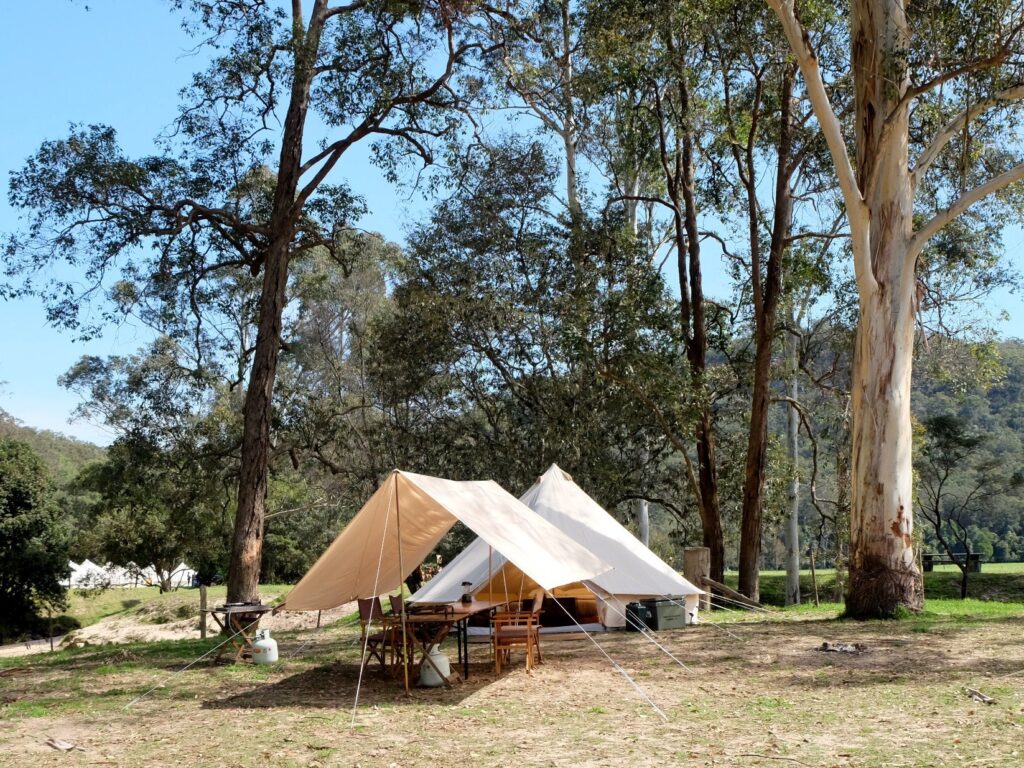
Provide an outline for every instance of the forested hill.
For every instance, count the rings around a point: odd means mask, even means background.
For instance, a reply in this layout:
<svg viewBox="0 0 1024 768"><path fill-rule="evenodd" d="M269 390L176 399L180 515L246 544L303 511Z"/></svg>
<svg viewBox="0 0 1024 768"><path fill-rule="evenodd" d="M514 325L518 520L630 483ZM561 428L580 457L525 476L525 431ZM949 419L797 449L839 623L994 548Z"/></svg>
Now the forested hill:
<svg viewBox="0 0 1024 768"><path fill-rule="evenodd" d="M965 436L977 440L977 446L955 463L950 478L951 493L945 505L955 505L973 487L981 488L977 502L971 505L964 517L972 550L990 559L1017 560L1024 558L1024 395L1024 341L1008 340L998 344L998 355L978 361L965 360L959 371L971 371L960 377L955 371L950 375L932 375L924 365L916 372L913 402L915 416L921 426L938 417L952 417L963 427ZM919 461L918 493L922 502L928 501L922 491L928 474L927 463ZM924 520L926 545L935 547L930 528ZM915 450L921 454L922 445Z"/></svg>
<svg viewBox="0 0 1024 768"><path fill-rule="evenodd" d="M1024 454L1019 452L1024 444L1024 341L1014 339L1001 342L997 345L997 354L990 359L966 362L960 366L946 366L947 374L938 374L923 365L916 370L912 403L916 417L920 420L939 415L955 415L975 430L984 434L991 449L1007 452L1006 459L1019 464L1024 460ZM957 345L958 349L953 353L964 355L968 345ZM955 371L968 371L962 377Z"/></svg>
<svg viewBox="0 0 1024 768"><path fill-rule="evenodd" d="M49 468L54 483L61 487L66 486L78 473L82 468L91 463L103 460L106 455L105 448L52 431L38 429L21 424L14 416L0 408L0 439L14 439L28 444L41 458Z"/></svg>

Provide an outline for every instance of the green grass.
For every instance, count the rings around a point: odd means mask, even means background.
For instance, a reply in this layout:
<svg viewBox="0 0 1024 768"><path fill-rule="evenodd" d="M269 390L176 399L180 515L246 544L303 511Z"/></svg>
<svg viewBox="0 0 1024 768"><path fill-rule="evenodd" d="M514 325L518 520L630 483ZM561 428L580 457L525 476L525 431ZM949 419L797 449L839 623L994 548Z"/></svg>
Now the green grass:
<svg viewBox="0 0 1024 768"><path fill-rule="evenodd" d="M658 639L693 668L682 672L650 643L633 633L610 633L599 641L671 717L665 725L590 644L579 640L545 645L545 663L527 677L520 657L499 681L488 668L485 649L473 648L482 668L453 689L416 689L406 698L397 682L370 673L364 678L356 728L350 723L357 672L357 627L334 624L322 631L281 632L282 661L271 667L198 665L178 671L217 644L220 638L87 647L27 657L0 659L0 669L20 667L0 679L0 765L57 765L62 756L40 757L38 744L52 733L83 746L85 759L116 766L155 764L296 766L358 764L431 768L439 763L474 765L540 764L571 768L579 763L579 753L559 745L586 743L590 765L657 764L674 752L684 765L806 765L889 768L896 753L903 768L930 768L982 754L993 766L1019 763L1019 728L1024 725L1024 659L1015 640L1024 626L1024 602L930 599L924 613L891 622L837 620L843 605L835 603L756 612L712 612L706 618L727 628L708 626L661 633ZM866 643L869 651L858 657L816 652L822 640ZM963 692L969 685L997 698L997 705L982 708ZM289 655L310 638L314 642L301 654ZM152 688L150 695L126 709L127 704Z"/></svg>
<svg viewBox="0 0 1024 768"><path fill-rule="evenodd" d="M983 565L982 573L970 574L968 582L968 596L979 600L1024 603L1024 563L992 563ZM935 570L924 574L926 600L931 601L937 599L960 599L960 571L953 565L936 566ZM785 571L762 571L760 575L761 602L768 606L783 606L785 601ZM816 574L819 600L830 601L836 598L836 574L834 569L819 569ZM810 571L805 570L801 572L801 592L805 600L813 598L814 591ZM738 576L734 573L726 573L726 583L734 587L738 584Z"/></svg>
<svg viewBox="0 0 1024 768"><path fill-rule="evenodd" d="M142 587L129 589L116 588L104 590L72 590L69 594L69 606L66 613L80 622L81 626L85 627L111 617L131 617L146 623L161 624L199 616L199 589L181 589L161 594L158 587ZM271 601L290 589L291 585L261 585L261 594L264 600ZM208 602L210 607L224 601L226 595L226 586L220 585L208 587Z"/></svg>

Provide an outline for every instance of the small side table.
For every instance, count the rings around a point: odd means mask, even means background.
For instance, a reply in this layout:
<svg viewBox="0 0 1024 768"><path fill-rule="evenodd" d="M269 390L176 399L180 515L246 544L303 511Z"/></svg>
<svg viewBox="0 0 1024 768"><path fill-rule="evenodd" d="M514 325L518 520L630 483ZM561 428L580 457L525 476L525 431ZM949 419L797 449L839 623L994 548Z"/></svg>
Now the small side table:
<svg viewBox="0 0 1024 768"><path fill-rule="evenodd" d="M247 604L243 605L226 605L204 610L211 615L223 633L228 634L228 641L221 646L214 660L216 664L230 649L234 651L233 662L251 659L256 629L263 615L272 611L274 606L259 604Z"/></svg>

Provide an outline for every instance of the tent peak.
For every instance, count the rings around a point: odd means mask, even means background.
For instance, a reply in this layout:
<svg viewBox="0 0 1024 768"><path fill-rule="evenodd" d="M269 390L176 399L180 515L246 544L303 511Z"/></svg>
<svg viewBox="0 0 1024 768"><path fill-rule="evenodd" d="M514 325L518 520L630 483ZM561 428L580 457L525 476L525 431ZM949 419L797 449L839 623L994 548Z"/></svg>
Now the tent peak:
<svg viewBox="0 0 1024 768"><path fill-rule="evenodd" d="M542 481L543 477L553 473L557 473L561 475L563 479L573 482L573 479L571 475L560 467L556 463L552 463L546 472L538 480L538 482Z"/></svg>

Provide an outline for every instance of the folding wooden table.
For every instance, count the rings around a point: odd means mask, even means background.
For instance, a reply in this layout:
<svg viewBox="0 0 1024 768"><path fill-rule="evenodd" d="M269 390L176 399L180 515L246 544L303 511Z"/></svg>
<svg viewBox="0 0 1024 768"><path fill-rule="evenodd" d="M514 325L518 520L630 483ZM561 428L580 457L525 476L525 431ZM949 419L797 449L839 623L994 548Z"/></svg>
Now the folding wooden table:
<svg viewBox="0 0 1024 768"><path fill-rule="evenodd" d="M432 645L439 645L455 628L459 652L459 659L463 665L462 678L468 680L469 672L468 647L468 621L473 616L506 605L507 601L486 601L474 600L468 604L460 601L441 604L407 604L406 623L406 631L420 643L422 656L419 667L426 663L430 663L440 677L444 678L429 657L429 650ZM396 616L396 628L400 633L401 629ZM410 606L415 610L409 611ZM445 680L446 685L451 685Z"/></svg>
<svg viewBox="0 0 1024 768"><path fill-rule="evenodd" d="M234 650L233 662L251 658L256 629L263 615L272 611L274 606L259 604L248 604L244 605L227 605L203 610L211 615L223 633L228 635L228 641L221 646L213 662L218 663L223 655L228 652L229 647Z"/></svg>

